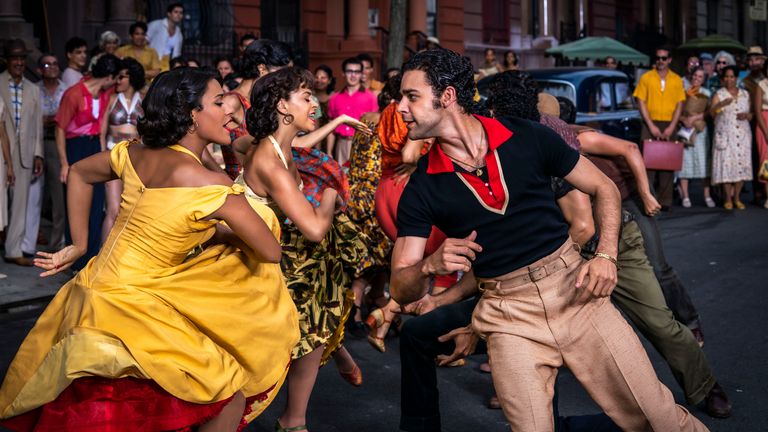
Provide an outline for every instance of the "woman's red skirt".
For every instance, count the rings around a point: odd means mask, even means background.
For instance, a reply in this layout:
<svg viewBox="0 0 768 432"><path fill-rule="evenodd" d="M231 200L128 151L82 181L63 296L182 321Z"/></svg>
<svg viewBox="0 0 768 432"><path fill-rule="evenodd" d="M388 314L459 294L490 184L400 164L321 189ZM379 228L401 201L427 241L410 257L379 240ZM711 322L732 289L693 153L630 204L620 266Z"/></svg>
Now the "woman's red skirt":
<svg viewBox="0 0 768 432"><path fill-rule="evenodd" d="M181 400L168 393L152 380L130 378L112 379L96 377L87 377L74 380L55 400L27 413L2 421L0 425L15 431L76 431L80 432L153 431L191 431L193 427L203 424L217 416L233 397L210 404L197 404ZM242 419L240 431L247 425ZM251 404L246 403L246 412Z"/></svg>
<svg viewBox="0 0 768 432"><path fill-rule="evenodd" d="M394 241L397 239L397 210L399 201L404 189L407 184L407 180L396 184L393 176L393 172L383 172L375 196L375 214L382 229L389 238ZM433 226L425 248L425 256L428 256L437 250L447 237L442 231ZM457 280L458 274L454 273L449 275L439 275L435 277L435 286L443 288L451 287Z"/></svg>

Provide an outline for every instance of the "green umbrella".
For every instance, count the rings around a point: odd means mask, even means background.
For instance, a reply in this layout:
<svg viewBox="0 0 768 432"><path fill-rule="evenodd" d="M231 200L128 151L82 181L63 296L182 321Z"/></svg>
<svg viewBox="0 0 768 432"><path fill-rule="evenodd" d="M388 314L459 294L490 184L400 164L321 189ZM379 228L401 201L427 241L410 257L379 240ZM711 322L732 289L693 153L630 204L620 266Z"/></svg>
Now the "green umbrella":
<svg viewBox="0 0 768 432"><path fill-rule="evenodd" d="M684 50L697 51L711 51L724 50L732 52L746 52L747 48L738 41L726 36L715 34L714 34L690 40L678 47L677 50L684 51Z"/></svg>
<svg viewBox="0 0 768 432"><path fill-rule="evenodd" d="M648 64L649 60L648 56L614 39L607 37L587 37L579 40L548 49L546 53L552 55L560 55L566 59L601 60L610 56L621 62L640 64Z"/></svg>

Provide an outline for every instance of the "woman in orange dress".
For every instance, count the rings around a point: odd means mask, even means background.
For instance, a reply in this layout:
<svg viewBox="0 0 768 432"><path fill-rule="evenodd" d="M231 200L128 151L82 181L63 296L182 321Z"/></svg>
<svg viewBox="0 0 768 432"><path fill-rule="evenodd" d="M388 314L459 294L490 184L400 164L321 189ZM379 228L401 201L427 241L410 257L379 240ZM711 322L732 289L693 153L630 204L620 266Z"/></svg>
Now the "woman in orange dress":
<svg viewBox="0 0 768 432"><path fill-rule="evenodd" d="M397 110L398 102L393 100L381 113L377 132L381 145L381 176L375 197L375 212L381 228L392 241L397 240L397 205L411 174L415 169L418 159L428 151L431 143L424 141L415 141L408 139L406 126ZM382 352L386 350L384 340L392 321L396 317L399 306L393 299L384 306L371 312L366 322L370 328L368 340L374 348ZM445 234L434 226L425 249L425 254L430 254L436 250L446 238ZM433 292L439 292L453 285L457 279L456 274L435 277ZM399 77L395 77L394 87L392 92L399 100Z"/></svg>

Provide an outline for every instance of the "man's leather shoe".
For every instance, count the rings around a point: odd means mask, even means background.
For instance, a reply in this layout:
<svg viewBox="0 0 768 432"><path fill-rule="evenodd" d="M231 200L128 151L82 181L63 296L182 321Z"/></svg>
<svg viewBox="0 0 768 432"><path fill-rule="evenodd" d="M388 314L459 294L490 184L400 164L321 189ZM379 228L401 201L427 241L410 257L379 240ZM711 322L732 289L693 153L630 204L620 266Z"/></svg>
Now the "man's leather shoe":
<svg viewBox="0 0 768 432"><path fill-rule="evenodd" d="M33 260L22 256L23 257L13 257L15 258L5 257L4 260L5 262L15 264L21 266L30 267L34 265Z"/></svg>
<svg viewBox="0 0 768 432"><path fill-rule="evenodd" d="M716 383L706 396L705 399L706 411L709 416L716 418L728 418L731 414L732 406L727 396L722 388Z"/></svg>

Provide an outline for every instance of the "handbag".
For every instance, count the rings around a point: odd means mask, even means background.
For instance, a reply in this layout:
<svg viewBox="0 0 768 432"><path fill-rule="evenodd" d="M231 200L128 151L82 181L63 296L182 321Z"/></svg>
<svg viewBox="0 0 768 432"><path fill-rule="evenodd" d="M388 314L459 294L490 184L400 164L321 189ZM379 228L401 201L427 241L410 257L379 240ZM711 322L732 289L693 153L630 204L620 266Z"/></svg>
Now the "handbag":
<svg viewBox="0 0 768 432"><path fill-rule="evenodd" d="M759 170L758 177L761 180L768 181L768 160L766 160L762 162L762 163Z"/></svg>
<svg viewBox="0 0 768 432"><path fill-rule="evenodd" d="M667 171L678 171L682 169L682 163L684 146L678 142L674 141L646 140L643 144L643 157L646 168L650 170Z"/></svg>

